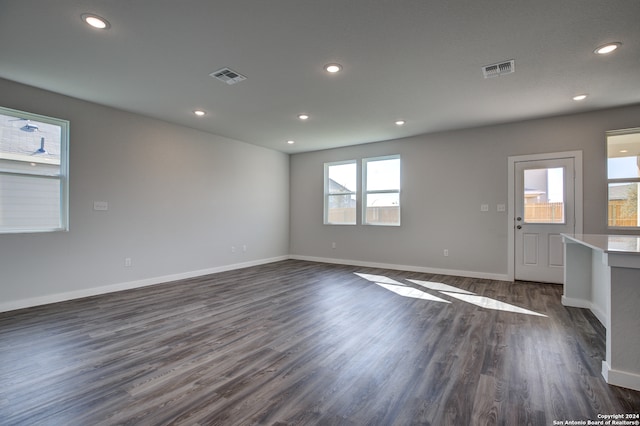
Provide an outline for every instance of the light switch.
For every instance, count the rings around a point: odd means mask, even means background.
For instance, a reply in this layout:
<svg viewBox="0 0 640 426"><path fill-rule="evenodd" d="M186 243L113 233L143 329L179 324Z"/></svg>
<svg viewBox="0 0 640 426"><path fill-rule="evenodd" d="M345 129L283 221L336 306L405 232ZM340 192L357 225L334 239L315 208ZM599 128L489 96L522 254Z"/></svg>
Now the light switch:
<svg viewBox="0 0 640 426"><path fill-rule="evenodd" d="M104 201L94 201L93 209L96 211L107 211L108 209L108 202Z"/></svg>
<svg viewBox="0 0 640 426"><path fill-rule="evenodd" d="M489 210L489 205L487 204L482 204L481 207L481 211L486 212L490 211Z"/></svg>
<svg viewBox="0 0 640 426"><path fill-rule="evenodd" d="M506 205L504 204L498 204L497 207L497 211L500 212L505 212L506 210Z"/></svg>

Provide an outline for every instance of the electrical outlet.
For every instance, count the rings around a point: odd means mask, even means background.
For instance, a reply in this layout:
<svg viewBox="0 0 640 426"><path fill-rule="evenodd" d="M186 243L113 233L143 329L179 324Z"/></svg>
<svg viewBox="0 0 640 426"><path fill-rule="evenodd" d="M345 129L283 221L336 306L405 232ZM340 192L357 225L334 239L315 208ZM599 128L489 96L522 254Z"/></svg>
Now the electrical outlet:
<svg viewBox="0 0 640 426"><path fill-rule="evenodd" d="M242 247L242 251L245 252L247 252L247 245L243 245Z"/></svg>
<svg viewBox="0 0 640 426"><path fill-rule="evenodd" d="M334 242L331 243L331 248L334 249L336 249L336 243Z"/></svg>
<svg viewBox="0 0 640 426"><path fill-rule="evenodd" d="M449 255L449 251L448 249L444 249L443 251L443 255L446 257L450 256Z"/></svg>
<svg viewBox="0 0 640 426"><path fill-rule="evenodd" d="M132 265L132 259L129 257L128 257L124 259L124 266L127 267L131 267Z"/></svg>
<svg viewBox="0 0 640 426"><path fill-rule="evenodd" d="M236 248L235 246L231 246L230 251L231 249L231 253L235 253L236 252Z"/></svg>

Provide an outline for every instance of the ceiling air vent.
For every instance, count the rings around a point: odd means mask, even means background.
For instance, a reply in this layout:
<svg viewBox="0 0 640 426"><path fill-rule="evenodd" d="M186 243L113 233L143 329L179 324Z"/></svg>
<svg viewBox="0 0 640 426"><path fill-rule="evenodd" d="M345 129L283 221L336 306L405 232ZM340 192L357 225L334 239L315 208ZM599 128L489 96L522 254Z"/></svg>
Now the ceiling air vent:
<svg viewBox="0 0 640 426"><path fill-rule="evenodd" d="M503 62L489 65L482 67L484 78L490 78L515 72L515 61L513 60Z"/></svg>
<svg viewBox="0 0 640 426"><path fill-rule="evenodd" d="M237 72L234 71L228 68L223 68L210 74L213 77L230 85L232 85L244 80L246 80L246 77Z"/></svg>

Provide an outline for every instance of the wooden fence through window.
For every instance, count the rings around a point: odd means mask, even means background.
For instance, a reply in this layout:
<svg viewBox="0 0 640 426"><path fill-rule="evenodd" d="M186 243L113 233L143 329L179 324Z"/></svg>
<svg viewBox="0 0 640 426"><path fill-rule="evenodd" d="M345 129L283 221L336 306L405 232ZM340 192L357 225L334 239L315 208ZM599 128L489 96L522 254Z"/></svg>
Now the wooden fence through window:
<svg viewBox="0 0 640 426"><path fill-rule="evenodd" d="M537 203L525 204L525 221L529 223L563 223L563 202L555 203ZM608 216L609 226L629 227L633 227L637 226L637 212L629 212L624 209L621 202L609 201ZM367 222L372 223L398 223L399 219L399 208L395 206L387 207L375 207L367 209ZM334 208L329 211L328 223L356 223L356 208Z"/></svg>
<svg viewBox="0 0 640 426"><path fill-rule="evenodd" d="M528 223L564 223L564 202L550 202L548 203L535 203L525 204L524 209L524 220Z"/></svg>
<svg viewBox="0 0 640 426"><path fill-rule="evenodd" d="M396 206L386 206L382 207L369 207L367 210L367 223L397 224L399 221L400 209ZM356 208L334 208L329 210L328 215L328 222L337 224L342 223L356 223Z"/></svg>
<svg viewBox="0 0 640 426"><path fill-rule="evenodd" d="M608 207L608 225L615 227L637 227L638 225L637 211L628 211L631 210L627 207L628 201L626 200L609 200Z"/></svg>

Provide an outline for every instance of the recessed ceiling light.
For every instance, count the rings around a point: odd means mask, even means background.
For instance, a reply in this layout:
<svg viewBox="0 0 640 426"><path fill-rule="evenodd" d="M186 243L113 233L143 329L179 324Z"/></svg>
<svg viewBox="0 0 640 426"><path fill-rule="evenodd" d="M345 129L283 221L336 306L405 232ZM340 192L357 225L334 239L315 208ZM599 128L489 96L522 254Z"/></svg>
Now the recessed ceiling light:
<svg viewBox="0 0 640 426"><path fill-rule="evenodd" d="M296 142L292 140L288 140L287 143L291 145L295 143Z"/></svg>
<svg viewBox="0 0 640 426"><path fill-rule="evenodd" d="M329 72L330 73L336 73L342 70L342 66L339 64L335 63L331 63L324 66L325 71Z"/></svg>
<svg viewBox="0 0 640 426"><path fill-rule="evenodd" d="M573 97L573 100L576 101L581 101L587 98L588 95L586 94L581 94Z"/></svg>
<svg viewBox="0 0 640 426"><path fill-rule="evenodd" d="M206 112L202 110L194 110L193 113L197 116L201 116L199 117L206 115Z"/></svg>
<svg viewBox="0 0 640 426"><path fill-rule="evenodd" d="M594 50L594 53L602 55L604 55L612 52L621 46L621 42L613 42L615 43L610 43L600 46Z"/></svg>
<svg viewBox="0 0 640 426"><path fill-rule="evenodd" d="M307 114L299 114L298 117L300 120L305 120L309 119L309 115Z"/></svg>
<svg viewBox="0 0 640 426"><path fill-rule="evenodd" d="M98 29L106 29L110 28L110 23L105 19L97 15L93 14L83 14L81 16L83 21L92 27Z"/></svg>
<svg viewBox="0 0 640 426"><path fill-rule="evenodd" d="M625 149L623 149L618 152L622 153L626 153L629 151Z"/></svg>
<svg viewBox="0 0 640 426"><path fill-rule="evenodd" d="M407 122L404 120L399 120L395 121L395 124L399 126L401 126L405 124Z"/></svg>

